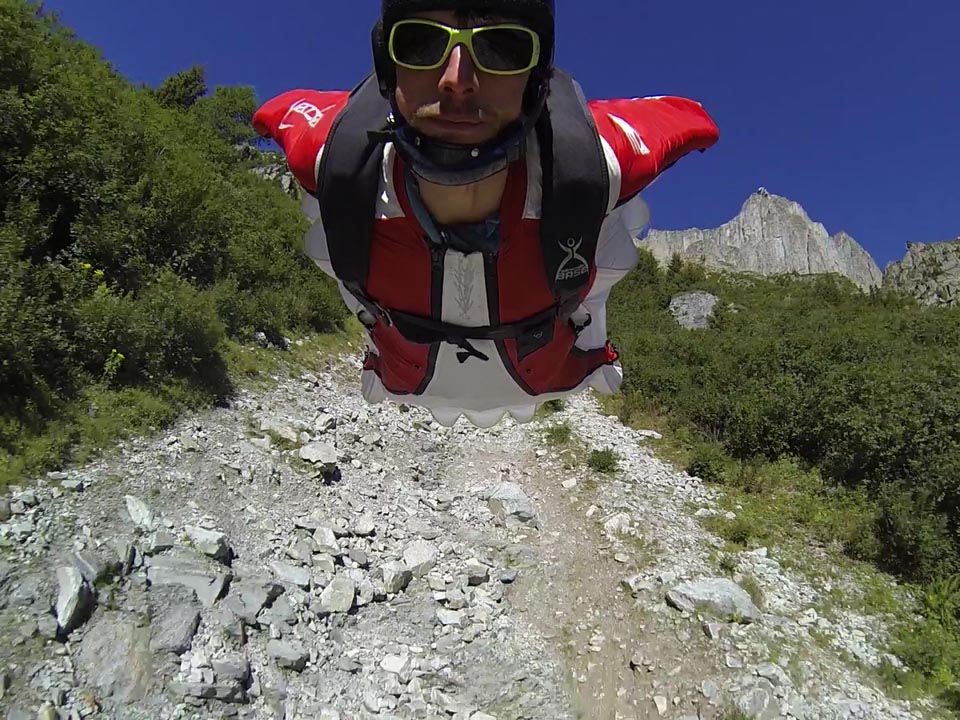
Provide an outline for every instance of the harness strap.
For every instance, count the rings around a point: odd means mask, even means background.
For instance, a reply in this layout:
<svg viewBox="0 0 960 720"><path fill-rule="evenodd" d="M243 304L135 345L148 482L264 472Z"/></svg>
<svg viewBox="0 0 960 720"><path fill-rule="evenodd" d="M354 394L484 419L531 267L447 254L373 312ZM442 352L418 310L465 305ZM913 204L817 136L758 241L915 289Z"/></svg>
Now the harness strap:
<svg viewBox="0 0 960 720"><path fill-rule="evenodd" d="M544 331L545 327L552 324L557 315L556 309L552 307L547 310L520 321L489 326L468 327L448 323L430 318L392 310L389 315L397 329L404 337L413 342L428 343L446 340L456 345L459 340L479 340L502 341L514 339Z"/></svg>

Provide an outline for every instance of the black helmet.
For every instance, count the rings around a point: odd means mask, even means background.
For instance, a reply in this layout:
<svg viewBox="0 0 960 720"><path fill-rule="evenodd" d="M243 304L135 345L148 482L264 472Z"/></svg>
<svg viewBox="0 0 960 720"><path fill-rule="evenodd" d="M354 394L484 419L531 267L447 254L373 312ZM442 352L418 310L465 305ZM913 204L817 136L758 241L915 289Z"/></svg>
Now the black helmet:
<svg viewBox="0 0 960 720"><path fill-rule="evenodd" d="M549 89L549 81L553 65L555 26L555 0L382 0L381 15L372 32L373 53L380 91L393 107L394 144L417 175L437 184L458 185L476 182L499 171L523 155L525 138L541 114ZM525 93L522 115L497 137L480 145L463 145L439 141L420 134L407 124L397 109L395 100L396 70L387 52L387 39L395 22L414 13L430 10L455 10L480 15L498 15L524 22L540 36L541 50L539 63L532 73Z"/></svg>

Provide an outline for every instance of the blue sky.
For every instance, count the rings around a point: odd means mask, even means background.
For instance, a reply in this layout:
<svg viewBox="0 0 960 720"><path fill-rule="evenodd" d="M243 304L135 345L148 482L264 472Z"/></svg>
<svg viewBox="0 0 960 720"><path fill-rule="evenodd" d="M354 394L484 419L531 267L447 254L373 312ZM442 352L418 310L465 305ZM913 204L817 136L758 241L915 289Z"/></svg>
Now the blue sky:
<svg viewBox="0 0 960 720"><path fill-rule="evenodd" d="M665 229L717 226L735 215L749 194L760 186L798 202L832 233L845 230L870 252L881 267L903 256L906 241L935 242L960 236L960 60L955 32L960 25L960 3L955 0L916 0L906 3L883 0L807 0L798 3L769 0L558 0L557 64L573 74L591 99L665 94L689 96L702 102L721 128L721 141L707 153L689 156L667 172L647 193L654 227ZM262 3L249 0L169 0L151 3L110 0L46 0L46 4L130 80L152 84L193 64L206 65L209 85L253 85L261 101L292 88L349 89L370 69L369 30L380 8L377 0Z"/></svg>

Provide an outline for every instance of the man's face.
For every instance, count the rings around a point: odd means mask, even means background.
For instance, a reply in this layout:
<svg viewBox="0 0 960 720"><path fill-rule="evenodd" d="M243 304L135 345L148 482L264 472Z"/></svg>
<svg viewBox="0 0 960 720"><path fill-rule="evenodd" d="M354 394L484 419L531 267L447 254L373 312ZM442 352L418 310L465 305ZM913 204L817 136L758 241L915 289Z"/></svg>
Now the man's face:
<svg viewBox="0 0 960 720"><path fill-rule="evenodd" d="M483 72L476 67L469 52L463 45L454 47L445 64L435 70L414 70L398 66L396 70L396 100L398 108L407 122L424 135L448 142L463 144L479 144L494 138L508 125L519 117L522 107L523 96L530 72L509 76L494 75ZM460 23L453 11L433 11L420 13L414 16L429 19L455 27L481 24L475 21ZM491 24L504 20L485 18L482 24Z"/></svg>

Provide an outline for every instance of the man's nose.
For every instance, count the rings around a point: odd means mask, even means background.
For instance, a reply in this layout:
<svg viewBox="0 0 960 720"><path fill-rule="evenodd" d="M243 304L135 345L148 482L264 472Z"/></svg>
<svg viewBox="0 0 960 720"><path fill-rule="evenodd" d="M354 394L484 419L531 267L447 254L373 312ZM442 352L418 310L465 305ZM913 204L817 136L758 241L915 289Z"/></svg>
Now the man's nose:
<svg viewBox="0 0 960 720"><path fill-rule="evenodd" d="M442 91L451 92L457 94L468 94L476 91L478 86L477 71L471 55L464 45L458 44L452 50L441 75L439 86Z"/></svg>

